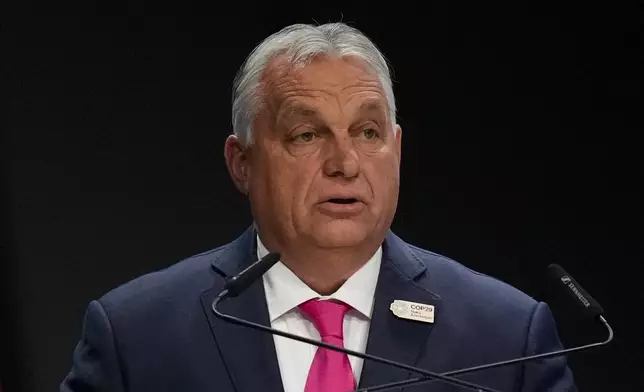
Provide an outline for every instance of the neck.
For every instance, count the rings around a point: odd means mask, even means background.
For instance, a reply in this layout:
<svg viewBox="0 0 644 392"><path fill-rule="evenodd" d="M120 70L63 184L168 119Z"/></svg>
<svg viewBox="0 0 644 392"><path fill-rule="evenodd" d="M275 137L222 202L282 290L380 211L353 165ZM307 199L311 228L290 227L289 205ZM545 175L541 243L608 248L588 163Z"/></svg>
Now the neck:
<svg viewBox="0 0 644 392"><path fill-rule="evenodd" d="M378 247L372 249L368 248L363 250L351 249L352 250L342 249L304 250L298 251L284 252L282 256L281 261L296 275L315 292L321 295L330 295L336 291L357 271L372 257Z"/></svg>
<svg viewBox="0 0 644 392"><path fill-rule="evenodd" d="M353 247L331 248L321 248L310 245L285 245L275 246L269 238L266 243L262 238L263 242L268 249L278 249L281 255L280 261L286 266L308 286L317 293L321 295L330 295L336 291L375 254L382 241L374 241Z"/></svg>

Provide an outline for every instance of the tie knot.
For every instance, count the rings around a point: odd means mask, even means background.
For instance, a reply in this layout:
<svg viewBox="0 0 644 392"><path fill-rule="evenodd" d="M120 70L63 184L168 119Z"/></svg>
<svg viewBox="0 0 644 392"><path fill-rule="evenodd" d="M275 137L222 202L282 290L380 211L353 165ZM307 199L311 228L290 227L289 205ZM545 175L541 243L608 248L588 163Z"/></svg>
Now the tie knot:
<svg viewBox="0 0 644 392"><path fill-rule="evenodd" d="M320 334L322 338L329 336L333 336L343 340L343 322L345 314L352 308L344 303L331 300L321 300L313 299L299 305L299 309L305 313L311 320Z"/></svg>

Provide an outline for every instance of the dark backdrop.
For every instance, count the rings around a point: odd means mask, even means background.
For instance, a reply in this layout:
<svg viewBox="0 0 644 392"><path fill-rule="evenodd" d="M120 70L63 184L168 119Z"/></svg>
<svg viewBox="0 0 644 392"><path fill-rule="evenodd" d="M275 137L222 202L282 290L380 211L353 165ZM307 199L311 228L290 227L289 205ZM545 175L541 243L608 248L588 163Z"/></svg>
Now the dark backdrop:
<svg viewBox="0 0 644 392"><path fill-rule="evenodd" d="M8 93L8 137L3 144L6 180L2 285L3 291L1 373L7 391L54 391L68 370L87 301L128 280L233 239L251 222L246 203L227 178L223 158L223 142L230 130L230 87L234 73L252 47L269 34L289 23L345 20L366 32L384 51L395 69L395 86L404 133L401 200L394 230L407 240L456 259L470 267L506 281L552 304L566 346L603 338L601 328L580 318L575 311L546 289L546 266L559 261L602 303L617 333L612 347L570 358L582 391L638 391L632 374L643 367L641 336L642 292L637 286L640 262L643 169L641 147L642 8L634 5L570 8L500 6L401 8L383 4L381 8L307 11L301 6L294 11L263 10L244 2L232 9L188 3L166 7L134 4L119 10L90 2L67 7L53 1L48 9L35 7L3 14L3 90Z"/></svg>

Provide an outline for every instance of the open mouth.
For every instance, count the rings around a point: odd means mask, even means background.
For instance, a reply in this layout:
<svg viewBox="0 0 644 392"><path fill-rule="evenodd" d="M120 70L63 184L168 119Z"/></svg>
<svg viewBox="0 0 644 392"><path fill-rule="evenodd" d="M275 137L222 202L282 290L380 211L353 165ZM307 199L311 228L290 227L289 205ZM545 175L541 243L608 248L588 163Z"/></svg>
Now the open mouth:
<svg viewBox="0 0 644 392"><path fill-rule="evenodd" d="M328 200L329 203L340 204L350 204L358 202L358 200L354 198L334 198Z"/></svg>
<svg viewBox="0 0 644 392"><path fill-rule="evenodd" d="M340 218L344 219L358 215L364 211L365 205L360 199L347 197L345 198L331 198L318 205L319 210L323 213L334 218Z"/></svg>

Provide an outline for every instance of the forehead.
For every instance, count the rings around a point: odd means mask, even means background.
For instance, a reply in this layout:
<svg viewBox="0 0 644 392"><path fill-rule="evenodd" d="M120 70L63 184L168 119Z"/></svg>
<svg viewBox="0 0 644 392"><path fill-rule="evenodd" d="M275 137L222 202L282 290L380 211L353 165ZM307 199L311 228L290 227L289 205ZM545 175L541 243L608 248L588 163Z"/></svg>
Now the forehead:
<svg viewBox="0 0 644 392"><path fill-rule="evenodd" d="M322 106L339 106L345 109L359 109L367 106L384 108L386 104L385 94L378 78L361 59L348 57L343 58L327 57L315 58L300 66L294 66L288 63L282 58L278 57L269 63L264 76L264 83L267 102L276 110L285 107L303 109L310 106L313 111Z"/></svg>

